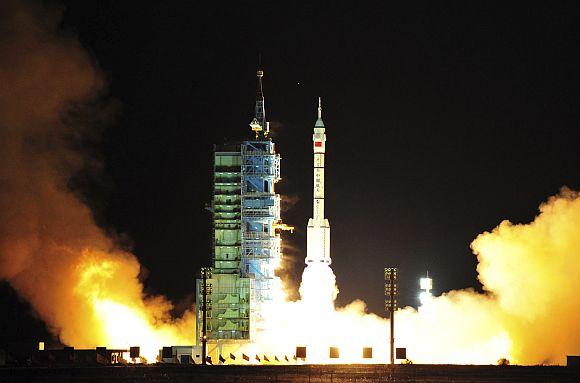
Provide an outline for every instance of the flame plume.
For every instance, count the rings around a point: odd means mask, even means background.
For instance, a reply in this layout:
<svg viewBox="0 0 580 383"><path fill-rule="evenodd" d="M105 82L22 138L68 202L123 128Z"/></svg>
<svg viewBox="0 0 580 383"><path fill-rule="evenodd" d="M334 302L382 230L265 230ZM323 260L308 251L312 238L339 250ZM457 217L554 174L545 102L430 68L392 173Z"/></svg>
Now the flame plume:
<svg viewBox="0 0 580 383"><path fill-rule="evenodd" d="M67 182L76 172L88 165L94 166L96 161L77 150L85 139L95 136L97 127L84 121L78 121L71 116L86 114L90 120L101 119L91 107L97 104L104 87L104 79L92 60L73 37L59 32L60 14L24 1L0 1L0 121L2 149L0 153L0 278L7 280L32 306L49 328L63 343L80 347L104 346L124 348L140 344L147 359L155 360L159 347L169 344L191 344L193 340L194 317L190 312L176 322L169 317L170 302L161 297L146 297L138 277L141 266L134 256L120 249L95 223L91 212L68 187Z"/></svg>

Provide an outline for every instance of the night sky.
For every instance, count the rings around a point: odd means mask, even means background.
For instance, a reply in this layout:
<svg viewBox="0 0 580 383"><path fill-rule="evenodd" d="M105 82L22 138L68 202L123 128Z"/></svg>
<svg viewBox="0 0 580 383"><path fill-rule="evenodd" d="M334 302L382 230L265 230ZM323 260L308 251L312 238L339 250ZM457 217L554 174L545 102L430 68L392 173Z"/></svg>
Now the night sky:
<svg viewBox="0 0 580 383"><path fill-rule="evenodd" d="M580 189L579 96L580 77L578 9L564 2L509 7L471 2L388 5L384 2L168 2L72 1L63 2L63 29L77 36L109 79L108 94L102 95L117 109L115 120L106 128L98 148L104 165L100 178L78 182L100 225L123 238L147 270L146 291L162 294L184 304L191 301L199 268L211 264L211 216L204 208L211 198L213 144L252 138L249 123L253 116L258 53L262 54L267 119L271 122L272 136L282 157L282 179L276 190L289 200L282 213L285 222L296 227L294 234L283 234L292 271L287 275L295 286L302 272L306 246L306 223L311 214L312 182L311 134L316 117L317 96L322 96L327 137L326 213L331 225L333 267L340 290L338 304L343 305L359 297L367 302L370 311L383 314L383 267L400 267L401 304L417 306L418 278L429 271L436 294L453 289L478 288L475 258L468 245L481 232L492 229L505 218L517 223L533 220L539 204L564 186ZM15 306L16 296L2 285L2 304L16 318L28 316L25 304Z"/></svg>

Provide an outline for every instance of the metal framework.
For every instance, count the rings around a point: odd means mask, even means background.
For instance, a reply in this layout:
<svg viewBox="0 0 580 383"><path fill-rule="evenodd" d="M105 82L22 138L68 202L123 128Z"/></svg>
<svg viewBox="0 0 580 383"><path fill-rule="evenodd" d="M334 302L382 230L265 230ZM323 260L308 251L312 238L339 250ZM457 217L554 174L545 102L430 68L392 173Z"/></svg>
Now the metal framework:
<svg viewBox="0 0 580 383"><path fill-rule="evenodd" d="M214 266L212 277L206 281L213 286L207 302L207 338L211 340L236 339L250 339L259 326L263 305L272 299L272 282L275 277L275 267L279 263L281 247L280 230L293 230L289 226L282 224L280 214L280 196L275 193L275 185L280 179L280 156L275 151L275 145L268 136L269 128L266 121L262 83L263 71L259 70L256 103L256 114L250 125L257 139L230 145L216 146L214 156L214 193L210 210L213 215L212 254ZM198 280L198 303L201 298Z"/></svg>
<svg viewBox="0 0 580 383"><path fill-rule="evenodd" d="M275 153L274 143L268 141L247 141L242 144L242 215L242 255L241 260L242 274L251 279L251 309L252 323L259 323L262 303L272 299L271 291L271 282L274 277L274 269L280 257L280 236L276 231L276 224L280 219L280 197L274 192L274 184L280 180L280 156Z"/></svg>
<svg viewBox="0 0 580 383"><path fill-rule="evenodd" d="M250 280L241 273L242 248L241 219L242 194L241 189L241 144L232 145L216 146L214 154L214 190L211 209L213 216L212 252L213 272L207 283L211 288L207 294L206 332L207 340L232 339L248 339L250 335ZM200 294L203 290L198 280L198 303L204 297ZM198 313L198 318L203 322L203 313Z"/></svg>

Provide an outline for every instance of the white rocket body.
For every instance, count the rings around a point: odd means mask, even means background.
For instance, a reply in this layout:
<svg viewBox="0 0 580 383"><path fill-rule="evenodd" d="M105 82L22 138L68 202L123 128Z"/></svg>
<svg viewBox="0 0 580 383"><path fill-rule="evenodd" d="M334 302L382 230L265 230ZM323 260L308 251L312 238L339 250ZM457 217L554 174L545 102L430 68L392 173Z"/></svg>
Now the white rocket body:
<svg viewBox="0 0 580 383"><path fill-rule="evenodd" d="M314 127L313 142L314 163L313 208L313 217L308 221L307 234L307 249L306 264L331 264L330 251L330 228L329 221L324 216L324 187L325 147L326 139L325 128L322 119L322 114L321 101L319 97L318 118Z"/></svg>

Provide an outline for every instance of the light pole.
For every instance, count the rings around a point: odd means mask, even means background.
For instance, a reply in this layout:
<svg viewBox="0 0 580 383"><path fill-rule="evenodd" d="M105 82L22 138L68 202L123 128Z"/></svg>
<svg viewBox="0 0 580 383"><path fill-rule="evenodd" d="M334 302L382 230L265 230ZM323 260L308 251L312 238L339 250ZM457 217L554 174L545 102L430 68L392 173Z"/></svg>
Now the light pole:
<svg viewBox="0 0 580 383"><path fill-rule="evenodd" d="M390 362L393 367L395 360L394 349L394 314L397 308L397 298L398 294L397 285L397 268L384 268L385 282L385 310L389 313L390 321Z"/></svg>
<svg viewBox="0 0 580 383"><path fill-rule="evenodd" d="M202 321L202 364L206 366L207 360L207 294L211 292L211 284L208 292L207 279L211 277L212 271L212 267L201 267L202 287L202 303L201 301Z"/></svg>

